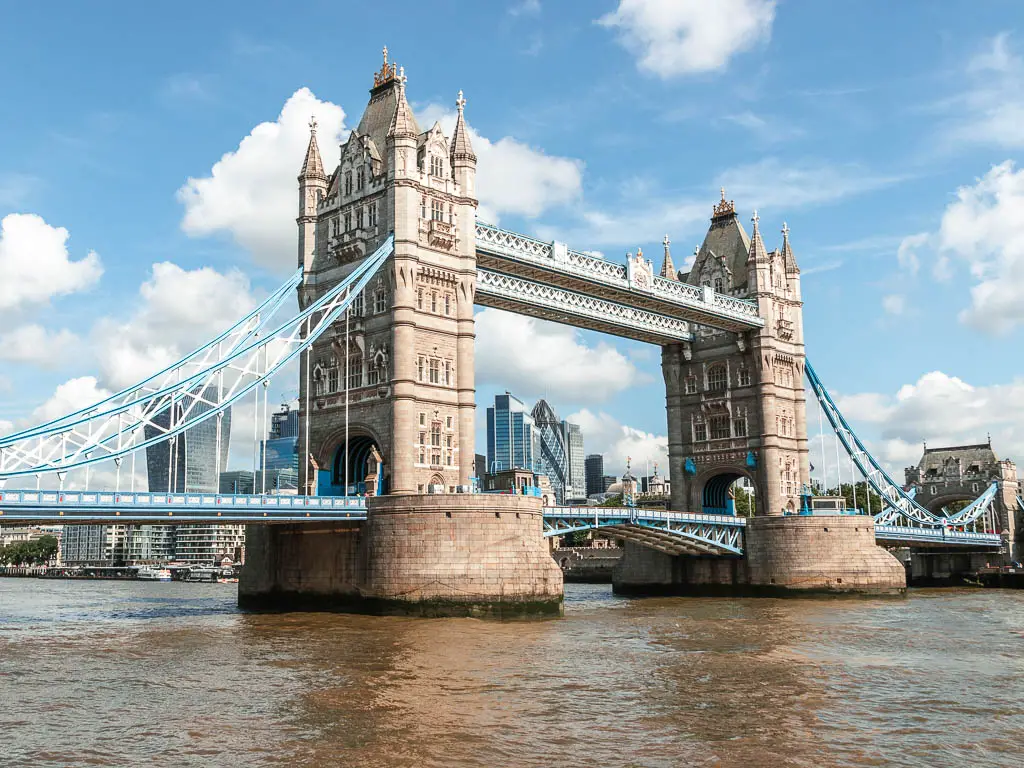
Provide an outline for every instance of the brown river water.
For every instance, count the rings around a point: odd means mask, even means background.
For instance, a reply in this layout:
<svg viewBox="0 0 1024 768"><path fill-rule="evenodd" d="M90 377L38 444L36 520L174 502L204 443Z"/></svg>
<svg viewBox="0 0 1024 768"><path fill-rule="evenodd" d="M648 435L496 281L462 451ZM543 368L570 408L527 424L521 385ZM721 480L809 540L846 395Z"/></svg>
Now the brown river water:
<svg viewBox="0 0 1024 768"><path fill-rule="evenodd" d="M324 614L247 614L235 609L235 586L173 583L52 581L0 578L0 766L533 766L1024 766L1024 591L923 590L890 599L620 599L605 585L567 585L565 619L530 622L385 618Z"/></svg>

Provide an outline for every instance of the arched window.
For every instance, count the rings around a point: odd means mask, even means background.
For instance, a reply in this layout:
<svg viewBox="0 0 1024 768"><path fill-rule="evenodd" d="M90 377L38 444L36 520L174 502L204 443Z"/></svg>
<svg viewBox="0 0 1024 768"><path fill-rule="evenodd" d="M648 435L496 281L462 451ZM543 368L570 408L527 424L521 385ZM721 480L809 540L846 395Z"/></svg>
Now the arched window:
<svg viewBox="0 0 1024 768"><path fill-rule="evenodd" d="M723 281L721 277L715 278L714 283L714 291L719 293L723 292Z"/></svg>
<svg viewBox="0 0 1024 768"><path fill-rule="evenodd" d="M716 364L709 368L707 374L707 389L711 392L724 392L728 387L728 383L727 370L725 364Z"/></svg>
<svg viewBox="0 0 1024 768"><path fill-rule="evenodd" d="M443 177L444 173L444 167L443 158L437 155L430 155L430 175L436 177Z"/></svg>

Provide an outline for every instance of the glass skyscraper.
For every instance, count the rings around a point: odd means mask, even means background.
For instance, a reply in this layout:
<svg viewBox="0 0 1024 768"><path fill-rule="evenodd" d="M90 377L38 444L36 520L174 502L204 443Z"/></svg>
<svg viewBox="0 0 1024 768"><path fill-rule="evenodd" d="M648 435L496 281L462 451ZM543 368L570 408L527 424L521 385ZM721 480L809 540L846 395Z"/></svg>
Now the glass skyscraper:
<svg viewBox="0 0 1024 768"><path fill-rule="evenodd" d="M604 492L604 485L603 481L604 471L604 458L602 454L593 454L586 457L585 464L586 493L588 497L595 494L599 494Z"/></svg>
<svg viewBox="0 0 1024 768"><path fill-rule="evenodd" d="M582 431L578 425L560 420L548 402L542 398L531 411L539 439L536 471L549 477L556 498L560 504L572 500L580 500L586 498L585 477L585 462Z"/></svg>
<svg viewBox="0 0 1024 768"><path fill-rule="evenodd" d="M533 471L535 467L535 446L537 439L534 422L524 403L507 392L504 395L495 395L495 406L487 408L487 470L489 474L515 469L525 469Z"/></svg>

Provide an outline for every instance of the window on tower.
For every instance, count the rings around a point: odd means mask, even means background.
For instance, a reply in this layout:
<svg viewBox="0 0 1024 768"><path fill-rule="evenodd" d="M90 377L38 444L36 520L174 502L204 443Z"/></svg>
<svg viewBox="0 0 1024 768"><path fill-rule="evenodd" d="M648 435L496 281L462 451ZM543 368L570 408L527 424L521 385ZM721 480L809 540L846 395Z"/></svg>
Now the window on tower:
<svg viewBox="0 0 1024 768"><path fill-rule="evenodd" d="M356 176L356 187L357 191L362 190L364 185L364 168L361 167L357 169Z"/></svg>
<svg viewBox="0 0 1024 768"><path fill-rule="evenodd" d="M436 221L444 222L444 205L442 201L436 200L432 200L431 207L431 218Z"/></svg>
<svg viewBox="0 0 1024 768"><path fill-rule="evenodd" d="M694 440L697 442L702 442L707 440L707 425L701 421L694 424Z"/></svg>
<svg viewBox="0 0 1024 768"><path fill-rule="evenodd" d="M750 386L751 382L750 371L746 368L741 368L738 375L739 385L740 387Z"/></svg>
<svg viewBox="0 0 1024 768"><path fill-rule="evenodd" d="M357 355L349 356L348 379L348 386L350 389L362 387L363 383L362 358Z"/></svg>
<svg viewBox="0 0 1024 768"><path fill-rule="evenodd" d="M707 373L708 391L713 392L722 392L726 391L728 385L727 370L725 364L716 364L709 368Z"/></svg>
<svg viewBox="0 0 1024 768"><path fill-rule="evenodd" d="M369 220L368 224L369 228L376 228L377 224L377 208L376 203L373 203L368 206L369 216Z"/></svg>
<svg viewBox="0 0 1024 768"><path fill-rule="evenodd" d="M440 384L440 360L432 357L429 361L429 366L428 370L429 376L429 383L434 384Z"/></svg>
<svg viewBox="0 0 1024 768"><path fill-rule="evenodd" d="M344 194L349 196L352 192L352 175L351 171L346 171L344 178Z"/></svg>
<svg viewBox="0 0 1024 768"><path fill-rule="evenodd" d="M691 375L686 377L684 384L684 388L685 394L692 395L697 393L697 380L695 376Z"/></svg>
<svg viewBox="0 0 1024 768"><path fill-rule="evenodd" d="M344 214L344 230L346 233L351 231L352 227L352 215L351 211L346 211Z"/></svg>
<svg viewBox="0 0 1024 768"><path fill-rule="evenodd" d="M444 167L443 158L437 155L430 155L430 175L439 178L444 176Z"/></svg>
<svg viewBox="0 0 1024 768"><path fill-rule="evenodd" d="M726 415L716 415L709 418L710 436L712 440L721 439L725 439L730 437L730 430L729 417Z"/></svg>

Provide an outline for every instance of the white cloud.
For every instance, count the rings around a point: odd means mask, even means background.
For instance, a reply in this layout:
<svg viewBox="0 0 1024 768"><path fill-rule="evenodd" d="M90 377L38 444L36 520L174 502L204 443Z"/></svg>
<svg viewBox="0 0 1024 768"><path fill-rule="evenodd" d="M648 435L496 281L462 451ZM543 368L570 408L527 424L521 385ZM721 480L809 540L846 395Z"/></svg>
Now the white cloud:
<svg viewBox="0 0 1024 768"><path fill-rule="evenodd" d="M622 424L610 414L583 409L567 417L567 421L580 425L584 437L586 453L599 453L604 455L606 473L621 475L626 467L627 458L631 458L633 473L640 476L648 464L652 473L656 462L661 476L668 476L668 448L666 435L657 435Z"/></svg>
<svg viewBox="0 0 1024 768"><path fill-rule="evenodd" d="M232 325L252 309L256 302L247 277L236 269L223 275L210 267L187 270L168 262L154 264L151 277L139 287L140 301L131 317L124 321L106 317L93 328L92 337L104 383L118 389L128 386L172 363Z"/></svg>
<svg viewBox="0 0 1024 768"><path fill-rule="evenodd" d="M536 15L541 12L541 5L540 0L519 0L509 7L508 13L513 16L519 16Z"/></svg>
<svg viewBox="0 0 1024 768"><path fill-rule="evenodd" d="M0 420L0 436L5 435L9 433L13 430L14 426L12 422L4 420Z"/></svg>
<svg viewBox="0 0 1024 768"><path fill-rule="evenodd" d="M752 164L732 168L719 175L716 186L724 187L729 198L741 201L745 209L763 208L784 209L825 204L900 182L904 177L874 174L855 164L818 164L807 162L800 164L784 162L772 156Z"/></svg>
<svg viewBox="0 0 1024 768"><path fill-rule="evenodd" d="M0 223L0 311L18 309L27 305L44 303L54 296L64 295L87 289L98 281L103 271L98 255L91 251L82 259L75 261L70 259L67 247L68 234L67 229L49 226L40 216L32 214L8 214Z"/></svg>
<svg viewBox="0 0 1024 768"><path fill-rule="evenodd" d="M917 276L920 266L920 260L918 256L918 250L929 242L930 236L927 232L913 235L902 238L897 250L897 260L900 268L912 276Z"/></svg>
<svg viewBox="0 0 1024 768"><path fill-rule="evenodd" d="M107 398L112 393L98 385L96 377L87 376L72 379L59 385L49 399L33 410L30 419L20 426L26 427L41 423L45 423Z"/></svg>
<svg viewBox="0 0 1024 768"><path fill-rule="evenodd" d="M1024 321L1024 294L1019 289L1024 283L1024 170L1017 171L1010 160L994 167L972 186L961 187L957 192L957 199L948 206L943 216L939 234L940 249L967 262L971 276L978 282L971 289L971 307L960 314L961 321L989 333L1006 334ZM941 275L948 272L948 264L935 266Z"/></svg>
<svg viewBox="0 0 1024 768"><path fill-rule="evenodd" d="M966 67L970 81L962 93L940 105L952 114L946 131L949 142L954 146L961 143L986 144L1011 148L1024 147L1024 133L1019 129L1024 120L1024 98L1019 85L1024 72L1024 61L1009 50L1007 33L1002 33L991 39L988 48L971 59Z"/></svg>
<svg viewBox="0 0 1024 768"><path fill-rule="evenodd" d="M310 116L315 115L319 124L318 139L326 168L333 170L337 157L336 149L344 134L344 111L337 105L317 99L309 89L301 88L287 100L276 121L260 123L242 140L237 149L223 155L206 177L189 179L178 191L178 200L186 207L181 229L191 236L226 234L251 253L257 263L279 271L292 267L296 262L297 235L294 221L297 214L297 177L308 145Z"/></svg>
<svg viewBox="0 0 1024 768"><path fill-rule="evenodd" d="M882 307L885 313L896 316L902 315L906 310L906 297L901 294L890 294L882 297Z"/></svg>
<svg viewBox="0 0 1024 768"><path fill-rule="evenodd" d="M64 362L67 355L80 341L76 335L67 329L51 332L37 324L29 324L15 328L9 332L0 334L0 359L12 362L36 364L45 367L56 367Z"/></svg>
<svg viewBox="0 0 1024 768"><path fill-rule="evenodd" d="M603 342L594 347L587 346L575 328L486 308L475 315L477 340L475 362L476 375L478 382L499 384L525 398L544 396L556 400L588 403L601 402L636 383L641 377L633 363L615 348Z"/></svg>
<svg viewBox="0 0 1024 768"><path fill-rule="evenodd" d="M570 203L579 198L582 188L583 163L575 159L549 155L539 148L532 147L508 136L492 141L482 136L469 125L469 132L474 151L478 157L476 187L480 205L478 215L482 219L496 224L504 214L520 215L533 218L551 208ZM449 138L455 126L455 113L437 104L429 104L420 112L423 128L439 121Z"/></svg>
<svg viewBox="0 0 1024 768"><path fill-rule="evenodd" d="M618 9L599 18L598 24L618 30L621 42L638 57L638 68L664 78L723 69L734 55L749 50L770 38L776 5L775 0L657 0L620 0Z"/></svg>
<svg viewBox="0 0 1024 768"><path fill-rule="evenodd" d="M976 386L938 370L922 375L916 383L904 385L894 394L866 393L837 396L837 404L845 416L856 424L863 423L878 431L878 438L869 445L876 457L886 462L895 470L920 459L922 439L934 447L983 443L987 434L992 434L993 444L1001 455L1024 455L1024 380L1017 379L1008 385Z"/></svg>

